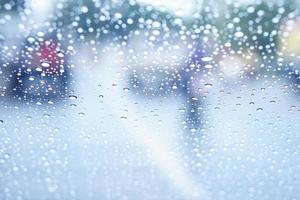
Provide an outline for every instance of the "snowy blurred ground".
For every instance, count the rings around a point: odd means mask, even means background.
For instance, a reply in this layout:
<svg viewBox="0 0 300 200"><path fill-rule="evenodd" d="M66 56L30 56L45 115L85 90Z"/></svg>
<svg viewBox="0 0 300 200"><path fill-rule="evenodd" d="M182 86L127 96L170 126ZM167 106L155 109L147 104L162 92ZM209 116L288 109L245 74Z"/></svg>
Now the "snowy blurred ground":
<svg viewBox="0 0 300 200"><path fill-rule="evenodd" d="M206 199L256 199L285 200L299 199L300 149L299 126L300 112L298 96L285 87L285 81L273 82L256 81L238 85L229 85L214 84L207 95L203 128L196 133L191 133L183 130L183 116L179 109L185 104L180 97L164 98L142 98L127 91L126 70L122 69L122 56L108 50L106 54L100 54L98 64L86 59L89 54L88 49L82 49L76 61L73 93L78 99L67 99L62 102L56 102L52 105L31 105L13 102L3 98L1 102L0 146L0 199L26 199L30 200L57 199ZM199 145L190 147L186 139L191 137L200 138Z"/></svg>

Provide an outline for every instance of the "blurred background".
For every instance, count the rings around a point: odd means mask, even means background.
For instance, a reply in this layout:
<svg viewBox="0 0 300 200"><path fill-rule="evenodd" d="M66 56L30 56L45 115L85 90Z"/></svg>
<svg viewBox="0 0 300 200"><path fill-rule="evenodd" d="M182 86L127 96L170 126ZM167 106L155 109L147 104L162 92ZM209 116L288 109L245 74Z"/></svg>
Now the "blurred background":
<svg viewBox="0 0 300 200"><path fill-rule="evenodd" d="M300 23L299 2L295 0L217 0L211 1L193 0L0 0L0 199L7 200L97 200L102 199L125 200L137 199L180 200L298 200L300 196L300 138L299 134L300 106L299 96L300 84Z"/></svg>

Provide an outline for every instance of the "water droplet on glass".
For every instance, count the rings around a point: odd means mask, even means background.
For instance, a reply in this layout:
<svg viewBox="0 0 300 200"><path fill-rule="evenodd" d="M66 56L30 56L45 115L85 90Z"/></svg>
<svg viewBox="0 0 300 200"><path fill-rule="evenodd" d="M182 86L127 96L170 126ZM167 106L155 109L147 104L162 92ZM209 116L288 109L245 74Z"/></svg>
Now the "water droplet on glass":
<svg viewBox="0 0 300 200"><path fill-rule="evenodd" d="M62 51L58 51L57 54L57 56L61 58L64 57L64 53Z"/></svg>
<svg viewBox="0 0 300 200"><path fill-rule="evenodd" d="M174 90L176 90L178 87L175 85L173 85L172 88Z"/></svg>
<svg viewBox="0 0 300 200"><path fill-rule="evenodd" d="M192 128L190 130L191 133L195 133L197 130L198 129Z"/></svg>
<svg viewBox="0 0 300 200"><path fill-rule="evenodd" d="M184 108L179 108L179 112L185 112L186 109Z"/></svg>
<svg viewBox="0 0 300 200"><path fill-rule="evenodd" d="M78 99L77 98L77 96L73 95L71 95L70 94L69 99L74 100Z"/></svg>
<svg viewBox="0 0 300 200"><path fill-rule="evenodd" d="M75 104L70 104L70 107L74 107L73 108L78 106Z"/></svg>
<svg viewBox="0 0 300 200"><path fill-rule="evenodd" d="M46 118L50 118L51 115L49 114L44 114L45 119Z"/></svg>
<svg viewBox="0 0 300 200"><path fill-rule="evenodd" d="M205 65L204 67L208 69L212 69L214 67L211 65Z"/></svg>
<svg viewBox="0 0 300 200"><path fill-rule="evenodd" d="M195 101L199 100L198 99L197 97L192 97L191 99Z"/></svg>
<svg viewBox="0 0 300 200"><path fill-rule="evenodd" d="M239 31L234 33L235 37L243 37L244 35L244 33Z"/></svg>
<svg viewBox="0 0 300 200"><path fill-rule="evenodd" d="M85 116L85 113L83 112L79 112L78 115L81 116Z"/></svg>
<svg viewBox="0 0 300 200"><path fill-rule="evenodd" d="M212 60L212 58L210 57L203 57L201 60L205 62L213 61Z"/></svg>
<svg viewBox="0 0 300 200"><path fill-rule="evenodd" d="M213 85L214 84L208 83L207 82L204 86L207 88L211 88Z"/></svg>
<svg viewBox="0 0 300 200"><path fill-rule="evenodd" d="M41 66L46 68L49 67L50 67L50 66L49 62L45 61L42 61L41 64Z"/></svg>
<svg viewBox="0 0 300 200"><path fill-rule="evenodd" d="M263 108L258 108L255 110L259 112L263 111Z"/></svg>
<svg viewBox="0 0 300 200"><path fill-rule="evenodd" d="M42 68L38 67L37 66L36 71L41 72L42 70Z"/></svg>
<svg viewBox="0 0 300 200"><path fill-rule="evenodd" d="M124 70L128 70L130 68L127 66L123 66L122 69Z"/></svg>

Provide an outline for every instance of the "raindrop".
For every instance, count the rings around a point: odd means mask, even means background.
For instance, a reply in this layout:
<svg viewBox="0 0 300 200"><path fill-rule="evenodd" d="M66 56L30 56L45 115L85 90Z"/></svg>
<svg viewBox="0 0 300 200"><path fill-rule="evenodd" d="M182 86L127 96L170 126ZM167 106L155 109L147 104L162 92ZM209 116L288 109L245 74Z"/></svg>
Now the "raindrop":
<svg viewBox="0 0 300 200"><path fill-rule="evenodd" d="M84 6L81 7L81 12L83 13L87 13L88 11L88 7Z"/></svg>
<svg viewBox="0 0 300 200"><path fill-rule="evenodd" d="M263 111L263 108L258 108L255 110L259 112Z"/></svg>
<svg viewBox="0 0 300 200"><path fill-rule="evenodd" d="M50 67L50 66L49 62L45 61L42 61L41 64L41 66L46 68L49 67Z"/></svg>
<svg viewBox="0 0 300 200"><path fill-rule="evenodd" d="M5 153L4 156L5 159L10 159L11 155L9 153Z"/></svg>
<svg viewBox="0 0 300 200"><path fill-rule="evenodd" d="M79 112L78 115L81 116L85 116L85 113L83 112Z"/></svg>
<svg viewBox="0 0 300 200"><path fill-rule="evenodd" d="M211 88L213 85L214 84L208 83L207 82L204 86L207 88Z"/></svg>
<svg viewBox="0 0 300 200"><path fill-rule="evenodd" d="M240 32L236 32L233 34L237 37L243 37L244 35L244 33L239 31Z"/></svg>
<svg viewBox="0 0 300 200"><path fill-rule="evenodd" d="M195 101L199 100L198 99L197 97L192 97L191 99Z"/></svg>
<svg viewBox="0 0 300 200"><path fill-rule="evenodd" d="M184 108L179 108L179 110L178 108L179 112L185 112L186 109Z"/></svg>
<svg viewBox="0 0 300 200"><path fill-rule="evenodd" d="M73 95L71 95L70 94L69 99L74 100L78 99L77 98L77 96Z"/></svg>
<svg viewBox="0 0 300 200"><path fill-rule="evenodd" d="M208 69L212 69L214 67L211 65L205 65L204 67Z"/></svg>
<svg viewBox="0 0 300 200"><path fill-rule="evenodd" d="M178 87L175 85L173 85L172 88L174 90L176 90Z"/></svg>
<svg viewBox="0 0 300 200"><path fill-rule="evenodd" d="M255 7L251 6L250 5L247 9L248 14L249 13L253 13L255 11Z"/></svg>
<svg viewBox="0 0 300 200"><path fill-rule="evenodd" d="M50 118L51 115L49 114L44 114L45 119L46 118Z"/></svg>
<svg viewBox="0 0 300 200"><path fill-rule="evenodd" d="M197 130L198 129L192 128L190 130L191 133L195 133Z"/></svg>
<svg viewBox="0 0 300 200"><path fill-rule="evenodd" d="M32 43L36 40L32 37L30 37L26 40L28 40L28 42Z"/></svg>
<svg viewBox="0 0 300 200"><path fill-rule="evenodd" d="M205 62L213 61L212 60L212 58L210 57L203 57L201 60Z"/></svg>
<svg viewBox="0 0 300 200"><path fill-rule="evenodd" d="M57 54L57 56L61 58L64 57L64 53L62 51L58 51Z"/></svg>
<svg viewBox="0 0 300 200"><path fill-rule="evenodd" d="M38 67L37 66L36 71L41 72L42 70L42 68Z"/></svg>
<svg viewBox="0 0 300 200"><path fill-rule="evenodd" d="M123 66L122 69L124 70L128 70L130 68L127 66Z"/></svg>

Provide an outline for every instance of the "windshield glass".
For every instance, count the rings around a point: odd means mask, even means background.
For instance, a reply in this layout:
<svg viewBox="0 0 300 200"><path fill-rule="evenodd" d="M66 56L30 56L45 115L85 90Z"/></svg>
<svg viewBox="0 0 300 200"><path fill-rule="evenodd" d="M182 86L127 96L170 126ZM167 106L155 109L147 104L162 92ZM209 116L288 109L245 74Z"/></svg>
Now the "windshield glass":
<svg viewBox="0 0 300 200"><path fill-rule="evenodd" d="M0 0L0 199L7 200L100 200L156 199L161 200L295 200L300 199L300 138L299 134L300 106L299 94L300 86L300 20L299 1L293 0L140 0Z"/></svg>

